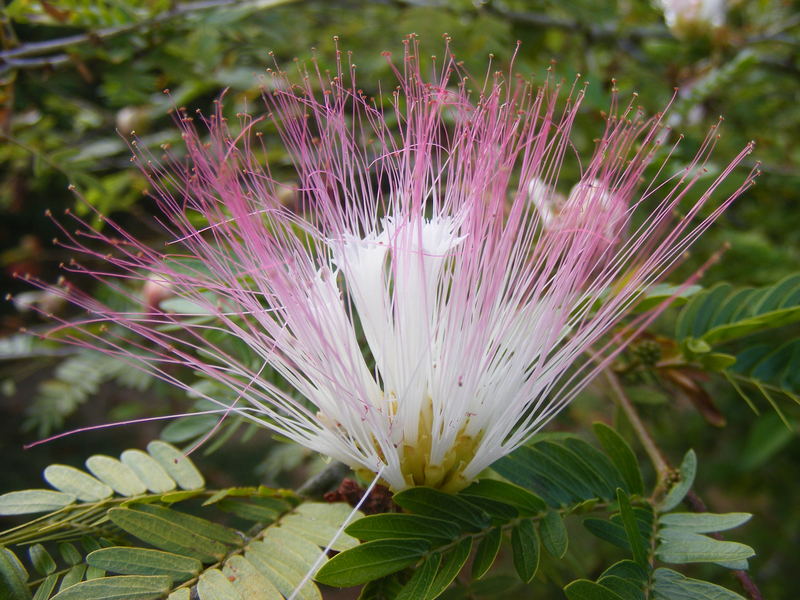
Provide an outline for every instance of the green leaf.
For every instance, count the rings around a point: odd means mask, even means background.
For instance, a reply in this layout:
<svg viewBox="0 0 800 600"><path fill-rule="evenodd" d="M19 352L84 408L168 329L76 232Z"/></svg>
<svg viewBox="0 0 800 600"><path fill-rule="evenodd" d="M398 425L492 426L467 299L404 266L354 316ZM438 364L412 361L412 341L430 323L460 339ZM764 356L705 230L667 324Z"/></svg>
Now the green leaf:
<svg viewBox="0 0 800 600"><path fill-rule="evenodd" d="M242 536L232 529L217 523L172 509L152 504L131 504L129 508L139 511L148 513L171 522L205 537L217 541L234 546L240 546L243 542Z"/></svg>
<svg viewBox="0 0 800 600"><path fill-rule="evenodd" d="M615 431L603 423L598 422L593 424L593 431L613 463L621 474L626 484L624 490L630 494L642 494L644 487L642 477L635 454L625 440Z"/></svg>
<svg viewBox="0 0 800 600"><path fill-rule="evenodd" d="M148 454L140 450L132 449L123 452L120 457L123 464L127 465L146 486L152 493L165 493L175 489L176 483L158 462Z"/></svg>
<svg viewBox="0 0 800 600"><path fill-rule="evenodd" d="M63 591L79 582L84 578L87 568L86 564L77 564L72 566L63 577L59 585L59 592Z"/></svg>
<svg viewBox="0 0 800 600"><path fill-rule="evenodd" d="M300 559L299 567L304 570L311 567L320 557L322 551L318 545L303 538L297 536L281 527L270 527L266 531L262 538L262 542L266 544L270 544L276 547L275 555L290 553ZM322 560L328 560L324 556Z"/></svg>
<svg viewBox="0 0 800 600"><path fill-rule="evenodd" d="M441 554L435 553L425 559L422 564L415 569L413 574L397 595L396 600L425 600L435 596L430 595L431 591L441 560Z"/></svg>
<svg viewBox="0 0 800 600"><path fill-rule="evenodd" d="M318 582L337 587L346 587L363 584L369 581L401 570L417 562L430 548L429 542L421 539L400 539L396 540L379 540L367 542L335 556L320 569L315 578Z"/></svg>
<svg viewBox="0 0 800 600"><path fill-rule="evenodd" d="M28 490L11 492L0 495L0 515L5 516L28 514L55 511L76 501L75 495L57 491L42 489L32 489Z"/></svg>
<svg viewBox="0 0 800 600"><path fill-rule="evenodd" d="M482 479L475 482L460 492L461 495L483 497L491 500L495 500L514 507L522 516L535 516L546 511L547 506L544 500L527 490L519 486L498 480L490 479Z"/></svg>
<svg viewBox="0 0 800 600"><path fill-rule="evenodd" d="M604 571L600 577L611 576L616 576L624 579L633 581L642 586L647 582L648 575L646 570L639 564L629 559L625 559L616 563Z"/></svg>
<svg viewBox="0 0 800 600"><path fill-rule="evenodd" d="M492 464L492 469L506 479L526 489L533 490L550 506L565 506L584 499L580 498L560 484L562 470L558 469L556 465L552 465L551 461L543 462L546 457L528 446L522 446L515 451Z"/></svg>
<svg viewBox="0 0 800 600"><path fill-rule="evenodd" d="M272 556L270 547L257 541L250 544L245 552L245 559L249 562L270 580L281 594L288 597L298 587L305 575L307 568L298 565L296 560L288 553L284 553L279 557ZM321 600L321 596L317 587L310 581L297 591L297 598L308 600Z"/></svg>
<svg viewBox="0 0 800 600"><path fill-rule="evenodd" d="M601 497L611 499L615 498L615 490L619 487L626 488L627 486L619 470L606 455L584 440L577 438L569 438L564 441L565 446L569 448L572 452L581 457L589 466L592 472L602 479L605 484L605 491Z"/></svg>
<svg viewBox="0 0 800 600"><path fill-rule="evenodd" d="M566 553L568 545L568 538L567 531L561 516L557 511L550 510L540 522L539 531L545 549L555 558L563 558Z"/></svg>
<svg viewBox="0 0 800 600"><path fill-rule="evenodd" d="M213 562L221 559L227 552L228 547L219 542L206 537L189 528L174 523L171 519L128 508L113 508L108 511L108 516L113 523L130 534L158 548L169 552L173 552L196 558L204 562Z"/></svg>
<svg viewBox="0 0 800 600"><path fill-rule="evenodd" d="M60 543L58 546L59 551L63 561L70 565L74 565L83 562L83 556L73 544L68 542L66 543Z"/></svg>
<svg viewBox="0 0 800 600"><path fill-rule="evenodd" d="M502 540L502 530L499 528L494 528L485 535L478 544L473 561L471 574L473 579L479 579L488 571L494 562L499 551Z"/></svg>
<svg viewBox="0 0 800 600"><path fill-rule="evenodd" d="M271 581L249 561L241 555L235 555L227 560L222 570L224 575L232 581L240 595L248 600L283 600L283 597Z"/></svg>
<svg viewBox="0 0 800 600"><path fill-rule="evenodd" d="M565 587L564 590L568 600L626 600L613 591L597 583L584 579L574 581Z"/></svg>
<svg viewBox="0 0 800 600"><path fill-rule="evenodd" d="M14 553L6 548L0 546L0 589L9 600L25 600L31 598L31 593L27 585L27 582L29 577L27 571Z"/></svg>
<svg viewBox="0 0 800 600"><path fill-rule="evenodd" d="M668 527L672 529L678 528L697 533L704 533L724 531L737 527L747 522L751 519L752 515L748 513L728 513L724 514L706 513L672 513L663 515L659 518L659 522L662 527Z"/></svg>
<svg viewBox="0 0 800 600"><path fill-rule="evenodd" d="M737 561L749 558L755 555L754 550L749 546L736 542L718 540L693 532L676 528L670 528L659 531L660 542L655 553L662 562L673 563L711 562L715 563Z"/></svg>
<svg viewBox="0 0 800 600"><path fill-rule="evenodd" d="M666 283L659 283L648 288L642 298L635 307L633 313L645 312L657 307L662 303L672 298L671 305L673 307L685 304L689 298L703 290L702 286L696 285L674 285Z"/></svg>
<svg viewBox="0 0 800 600"><path fill-rule="evenodd" d="M39 584L33 597L33 600L45 600L49 599L54 591L60 575L56 573L49 575ZM24 596L20 596L20 598L24 598Z"/></svg>
<svg viewBox="0 0 800 600"><path fill-rule="evenodd" d="M660 568L655 570L653 578L654 582L653 590L654 594L654 600L746 600L741 596L731 591L711 583L688 578L677 572L666 568Z"/></svg>
<svg viewBox="0 0 800 600"><path fill-rule="evenodd" d="M165 575L170 577L173 582L181 582L197 575L202 570L202 563L194 558L152 549L125 547L110 547L94 551L87 556L86 561L89 565L111 572L127 575Z"/></svg>
<svg viewBox="0 0 800 600"><path fill-rule="evenodd" d="M155 600L161 597L169 591L171 584L170 578L165 576L117 576L94 579L78 583L59 592L52 600Z"/></svg>
<svg viewBox="0 0 800 600"><path fill-rule="evenodd" d="M460 533L459 527L451 522L428 517L403 513L387 513L383 514L370 515L356 521L347 527L346 532L350 535L364 541L389 538L399 539L403 538L426 539L430 540L433 546L443 545L455 539Z"/></svg>
<svg viewBox="0 0 800 600"><path fill-rule="evenodd" d="M88 474L73 467L65 465L54 464L45 468L44 477L53 487L66 494L74 495L79 500L89 502L99 501L112 495L113 491L110 487Z"/></svg>
<svg viewBox="0 0 800 600"><path fill-rule="evenodd" d="M200 600L243 600L235 587L219 569L207 569L200 577L197 584L197 590Z"/></svg>
<svg viewBox="0 0 800 600"><path fill-rule="evenodd" d="M597 583L615 593L625 600L646 600L645 595L640 586L635 584L628 580L614 575L609 576L604 576L598 579Z"/></svg>
<svg viewBox="0 0 800 600"><path fill-rule="evenodd" d="M322 547L327 546L337 533L342 522L350 516L351 507L343 503L336 504L313 502L306 502L296 507L295 512L282 518L279 527L293 532L297 535ZM335 551L343 551L358 546L358 540L347 534L341 533L331 547ZM364 516L360 513L356 513L356 517Z"/></svg>
<svg viewBox="0 0 800 600"><path fill-rule="evenodd" d="M490 526L490 519L488 514L475 506L455 495L449 494L427 487L413 487L400 492L393 496L394 502L401 507L418 514L448 521L456 524L463 530L469 532L477 532Z"/></svg>
<svg viewBox="0 0 800 600"><path fill-rule="evenodd" d="M691 448L686 454L679 469L680 476L680 480L672 486L658 507L659 512L667 512L675 508L682 501L693 485L696 474L697 466L697 460L696 455Z"/></svg>
<svg viewBox="0 0 800 600"><path fill-rule="evenodd" d="M426 598L430 600L439 596L449 587L463 567L469 557L472 546L472 538L469 537L462 540L444 557L438 572Z"/></svg>
<svg viewBox="0 0 800 600"><path fill-rule="evenodd" d="M118 460L108 456L100 455L95 455L88 458L85 463L88 469L92 474L119 494L123 496L134 496L144 494L147 489L145 485L136 475L132 469Z"/></svg>
<svg viewBox="0 0 800 600"><path fill-rule="evenodd" d="M620 511L620 515L625 532L630 545L634 560L639 564L643 566L647 564L647 554L644 546L644 542L640 533L638 524L629 500L627 496L621 488L617 488L617 498Z"/></svg>
<svg viewBox="0 0 800 600"><path fill-rule="evenodd" d="M191 600L191 591L187 588L179 588L168 595L167 600ZM279 600L283 600L282 598Z"/></svg>
<svg viewBox="0 0 800 600"><path fill-rule="evenodd" d="M544 441L535 444L533 447L550 458L564 474L575 481L572 485L580 499L585 499L598 497L609 499L614 498L614 490L610 488L599 474L595 473L588 463L584 461L582 457L562 444L557 444L552 442ZM565 481L562 475L562 483Z"/></svg>
<svg viewBox="0 0 800 600"><path fill-rule="evenodd" d="M513 555L513 561L515 569L521 580L526 583L531 581L534 577L538 569L540 554L539 538L534 525L530 519L525 519L512 529L511 540Z"/></svg>
<svg viewBox="0 0 800 600"><path fill-rule="evenodd" d="M29 555L31 562L36 570L42 575L48 575L54 572L57 567L56 562L42 544L38 543L32 545L29 549Z"/></svg>
<svg viewBox="0 0 800 600"><path fill-rule="evenodd" d="M583 521L584 527L596 536L617 546L626 550L630 551L631 549L625 529L622 525L605 520L596 518L588 518Z"/></svg>
<svg viewBox="0 0 800 600"><path fill-rule="evenodd" d="M193 490L203 488L205 484L203 477L191 461L181 452L173 446L160 440L156 440L149 443L147 446L148 453L159 463L172 479L174 479L181 488L187 490Z"/></svg>

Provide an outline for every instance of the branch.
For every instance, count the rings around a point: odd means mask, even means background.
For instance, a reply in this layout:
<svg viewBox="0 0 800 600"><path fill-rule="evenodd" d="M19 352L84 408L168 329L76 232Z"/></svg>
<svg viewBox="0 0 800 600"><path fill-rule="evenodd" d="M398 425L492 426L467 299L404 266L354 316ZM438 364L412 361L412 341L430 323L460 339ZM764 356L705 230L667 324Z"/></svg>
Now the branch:
<svg viewBox="0 0 800 600"><path fill-rule="evenodd" d="M606 368L605 374L617 403L626 415L634 430L640 442L644 448L656 471L657 477L656 489L665 488L671 477L673 470L645 427L636 409L626 394L616 374Z"/></svg>
<svg viewBox="0 0 800 600"><path fill-rule="evenodd" d="M674 470L669 464L645 427L637 411L626 394L617 376L607 368L605 373L618 405L622 408L631 423L638 438L648 455L656 470L658 479L656 489L665 486ZM758 587L746 570L733 570L733 574L739 581L743 589L751 600L764 600ZM708 512L707 506L697 494L690 490L684 500L693 512ZM710 533L711 537L720 540L725 539L720 533Z"/></svg>
<svg viewBox="0 0 800 600"><path fill-rule="evenodd" d="M4 63L0 68L0 72L6 71L17 68L31 68L61 64L68 60L68 56L64 54L59 54L38 59L31 59L23 60L22 57L36 56L91 42L94 43L145 27L162 23L178 17L196 12L229 6L241 6L249 4L240 0L200 0L193 2L180 4L151 18L124 25L108 27L88 32L45 41L24 43L14 48L0 52L0 60ZM271 0L270 5L275 6L295 1L296 0ZM266 3L262 0L261 7Z"/></svg>

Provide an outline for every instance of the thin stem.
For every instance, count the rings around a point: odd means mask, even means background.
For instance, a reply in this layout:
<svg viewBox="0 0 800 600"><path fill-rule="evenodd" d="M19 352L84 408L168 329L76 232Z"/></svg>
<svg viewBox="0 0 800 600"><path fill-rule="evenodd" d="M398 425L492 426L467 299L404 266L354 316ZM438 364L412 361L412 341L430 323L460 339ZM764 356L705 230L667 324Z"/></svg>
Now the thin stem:
<svg viewBox="0 0 800 600"><path fill-rule="evenodd" d="M656 472L657 480L656 490L660 491L665 488L671 477L673 471L663 454L649 434L636 409L626 394L617 376L611 371L606 369L605 374L616 402L625 413L646 453L651 461Z"/></svg>
<svg viewBox="0 0 800 600"><path fill-rule="evenodd" d="M631 424L638 438L649 457L657 473L656 495L667 486L674 471L644 425L636 409L626 394L617 376L611 371L607 369L605 373L617 403L625 413ZM764 600L760 590L747 571L741 570L733 570L733 574L739 581L743 589L751 600ZM697 494L690 490L685 497L686 504L694 512L707 512L707 506ZM720 540L725 539L720 533L710 533L710 537Z"/></svg>

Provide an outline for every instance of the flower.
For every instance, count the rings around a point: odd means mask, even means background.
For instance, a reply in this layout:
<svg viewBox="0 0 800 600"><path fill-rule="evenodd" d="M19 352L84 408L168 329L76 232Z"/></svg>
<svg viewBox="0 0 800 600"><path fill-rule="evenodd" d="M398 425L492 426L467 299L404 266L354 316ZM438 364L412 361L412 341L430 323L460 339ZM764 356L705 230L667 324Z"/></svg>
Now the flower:
<svg viewBox="0 0 800 600"><path fill-rule="evenodd" d="M710 30L720 28L725 24L728 0L660 0L660 4L663 11L666 24L676 35L681 36L696 34L707 34Z"/></svg>
<svg viewBox="0 0 800 600"><path fill-rule="evenodd" d="M646 289L670 271L687 249L752 181L752 173L733 195L710 207L711 194L751 149L747 147L690 202L718 133L716 125L690 164L639 190L647 168L660 154L661 114L647 120L633 105L612 107L603 132L567 198L557 201L556 190L584 93L577 85L566 95L550 76L538 90L517 76L497 73L475 88L450 54L429 80L422 76L416 39L407 39L397 86L386 98L370 99L355 84L355 65L339 64L331 79L317 68L294 85L280 69L270 71L269 116L280 132L297 171L297 207L286 207L286 191L257 157L258 120L245 116L234 133L219 112L198 122L184 114L180 120L189 160L159 163L135 151L152 183L171 240L162 252L146 246L109 220L101 233L76 216L80 231L66 234L65 245L113 266L97 270L75 263L69 269L90 274L125 293L126 280L169 282L173 312L152 302L139 312L115 310L68 284L61 292L90 312L90 319L58 329L65 341L103 349L188 390L174 367L186 366L236 393L232 404L206 394L207 399L362 472L376 473L395 491L419 484L458 490L496 460L518 447L563 409L661 308L624 321ZM232 350L236 343L248 347L244 358ZM99 241L112 245L111 252L93 247ZM140 337L132 348L126 330Z"/></svg>

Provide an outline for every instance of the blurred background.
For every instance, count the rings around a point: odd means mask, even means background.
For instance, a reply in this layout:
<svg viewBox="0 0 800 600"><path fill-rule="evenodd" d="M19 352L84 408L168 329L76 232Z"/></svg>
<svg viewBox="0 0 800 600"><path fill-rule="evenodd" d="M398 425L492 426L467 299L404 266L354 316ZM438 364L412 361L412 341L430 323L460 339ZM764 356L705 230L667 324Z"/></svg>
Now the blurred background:
<svg viewBox="0 0 800 600"><path fill-rule="evenodd" d="M519 39L516 71L542 80L549 66L570 85L578 72L589 85L574 142L585 151L602 131L602 112L610 106L613 79L624 103L635 93L650 114L660 110L676 95L667 122L687 138L675 159L687 160L721 114L725 119L711 171L722 167L753 139L757 151L746 160L761 162L762 177L700 241L684 267L687 273L723 246L729 249L707 273L702 285L724 280L740 286L766 285L799 270L800 262L800 140L800 5L788 0L647 1L641 0L504 1L211 0L192 2L165 0L13 0L0 3L0 248L1 290L12 295L0 311L0 448L5 466L0 472L0 492L41 485L40 470L52 461L78 465L91 453L115 454L158 437L183 445L208 429L208 418L186 419L167 426L157 422L80 434L24 451L23 445L60 432L95 424L191 410L194 400L110 359L61 346L41 343L17 331L47 328L41 312L70 316L70 309L16 277L28 273L54 282L69 254L50 242L58 231L44 211L58 215L68 208L92 221L89 204L155 245L163 242L143 175L131 166L127 138L133 130L152 151L180 141L170 110L175 107L208 111L225 88L225 113L262 111L259 75L276 60L288 70L316 53L332 67L335 35L357 64L361 87L370 95L395 84L382 52L401 53L404 35L416 32L426 53L441 53L444 32L467 70L482 79L491 54L494 68L506 69ZM711 377L693 394L640 393L634 399L673 464L692 446L701 458L697 489L715 512L748 511L757 515L736 537L758 550L751 569L766 598L793 597L790 573L800 542L800 495L796 389L757 403L757 415L723 377ZM193 455L214 486L262 483L295 486L321 466L318 459L240 423L227 427ZM580 430L593 419L613 419L611 404L589 390L553 427ZM587 538L586 548L573 548L571 573L549 572L553 581L594 574L615 552ZM266 126L267 154L273 169L290 180L289 160ZM799 328L792 325L769 335L796 340ZM719 570L704 575L735 587ZM556 585L549 596L540 588L537 597L562 597ZM744 169L729 182L731 192L744 176ZM82 201L67 188L73 184Z"/></svg>

